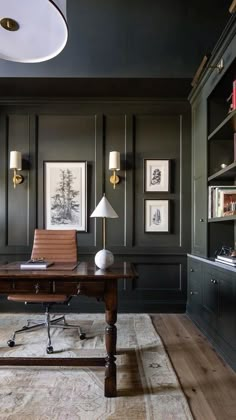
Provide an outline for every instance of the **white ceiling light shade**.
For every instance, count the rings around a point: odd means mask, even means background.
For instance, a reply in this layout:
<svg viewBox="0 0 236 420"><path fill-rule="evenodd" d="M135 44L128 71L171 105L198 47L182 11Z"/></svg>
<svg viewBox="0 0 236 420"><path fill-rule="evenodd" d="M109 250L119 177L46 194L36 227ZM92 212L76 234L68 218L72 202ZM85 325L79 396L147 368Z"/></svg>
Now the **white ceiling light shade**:
<svg viewBox="0 0 236 420"><path fill-rule="evenodd" d="M59 54L65 46L68 38L68 30L66 18L66 0L0 0L0 58L12 61L26 63L35 63L48 60Z"/></svg>

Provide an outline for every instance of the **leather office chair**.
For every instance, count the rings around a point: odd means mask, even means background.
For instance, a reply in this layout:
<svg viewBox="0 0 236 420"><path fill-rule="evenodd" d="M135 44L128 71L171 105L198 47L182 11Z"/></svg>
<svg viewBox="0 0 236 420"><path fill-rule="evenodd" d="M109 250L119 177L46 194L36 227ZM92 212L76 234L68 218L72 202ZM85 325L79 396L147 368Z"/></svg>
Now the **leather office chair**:
<svg viewBox="0 0 236 420"><path fill-rule="evenodd" d="M42 303L45 308L45 320L27 320L27 325L22 328L22 329L15 331L11 339L7 343L9 347L13 347L15 344L15 337L19 334L36 330L43 327L47 327L48 341L46 349L46 353L53 353L53 347L51 341L51 337L50 330L52 327L57 328L70 328L77 329L79 333L80 339L85 339L86 335L81 331L80 326L68 324L65 319L65 315L52 319L49 312L52 305L55 304L69 304L71 297L64 294L55 294L37 293L33 294L13 294L8 296L9 301L29 303ZM77 264L77 251L76 230L52 230L36 229L34 235L34 240L31 259L44 258L55 263L64 263Z"/></svg>

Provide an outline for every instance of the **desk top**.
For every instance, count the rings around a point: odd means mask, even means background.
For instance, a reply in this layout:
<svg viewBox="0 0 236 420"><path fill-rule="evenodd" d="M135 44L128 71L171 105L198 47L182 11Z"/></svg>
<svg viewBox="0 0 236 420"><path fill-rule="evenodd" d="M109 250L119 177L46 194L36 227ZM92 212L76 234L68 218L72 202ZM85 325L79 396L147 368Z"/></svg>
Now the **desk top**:
<svg viewBox="0 0 236 420"><path fill-rule="evenodd" d="M105 270L98 269L94 263L88 262L78 262L77 266L73 269L69 269L69 265L66 264L56 263L53 266L46 269L34 270L24 270L20 269L21 262L8 263L10 264L0 266L0 279L3 278L7 279L8 278L14 279L15 278L24 278L43 279L47 278L75 279L96 280L127 278L133 278L137 277L137 274L132 263L124 262L119 262L112 265L112 266Z"/></svg>

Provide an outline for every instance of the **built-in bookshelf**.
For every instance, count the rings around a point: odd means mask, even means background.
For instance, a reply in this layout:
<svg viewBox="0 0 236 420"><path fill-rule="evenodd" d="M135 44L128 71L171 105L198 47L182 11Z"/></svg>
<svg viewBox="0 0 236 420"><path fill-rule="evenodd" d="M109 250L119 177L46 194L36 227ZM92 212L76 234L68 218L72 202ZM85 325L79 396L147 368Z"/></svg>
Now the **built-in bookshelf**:
<svg viewBox="0 0 236 420"><path fill-rule="evenodd" d="M208 178L208 257L213 257L217 249L224 245L235 248L236 234L236 215L235 209L236 201L233 192L236 187L236 163L235 159L236 119L236 109L232 109L231 103L232 99L230 98L233 90L233 83L236 78L236 60L234 60L229 68L221 78L215 88L207 98L208 116L207 124L208 128ZM224 186L226 191L232 189L232 212L226 209L227 198L224 198ZM212 198L211 191L215 191Z"/></svg>

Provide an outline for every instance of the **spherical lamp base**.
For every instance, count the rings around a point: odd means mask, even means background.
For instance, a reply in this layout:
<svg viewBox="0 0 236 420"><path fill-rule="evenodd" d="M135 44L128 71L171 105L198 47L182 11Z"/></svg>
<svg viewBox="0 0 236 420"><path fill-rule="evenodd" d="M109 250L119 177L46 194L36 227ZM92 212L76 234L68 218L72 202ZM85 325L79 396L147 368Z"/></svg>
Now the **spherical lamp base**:
<svg viewBox="0 0 236 420"><path fill-rule="evenodd" d="M97 267L101 269L105 269L112 265L114 261L114 257L112 253L109 250L103 249L101 251L97 252L97 253L95 256L95 263Z"/></svg>

